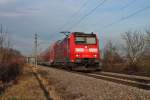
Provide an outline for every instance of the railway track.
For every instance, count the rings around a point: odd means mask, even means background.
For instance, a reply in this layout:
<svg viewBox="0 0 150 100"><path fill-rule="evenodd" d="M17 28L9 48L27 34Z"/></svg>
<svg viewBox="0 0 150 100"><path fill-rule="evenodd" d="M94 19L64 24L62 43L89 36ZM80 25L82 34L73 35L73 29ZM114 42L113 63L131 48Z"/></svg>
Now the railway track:
<svg viewBox="0 0 150 100"><path fill-rule="evenodd" d="M97 79L101 79L117 83L126 85L136 87L147 90L150 90L150 78L148 77L139 76L131 75L120 74L116 73L104 72L100 72L98 73L87 73L84 75L91 77L93 77Z"/></svg>
<svg viewBox="0 0 150 100"><path fill-rule="evenodd" d="M104 72L100 71L102 72L88 73L86 73L73 71L69 71L62 69L55 68L55 69L65 71L72 73L78 74L86 76L91 77L98 79L100 79L113 82L120 84L131 86L136 87L141 89L150 90L150 77L137 76L133 75L119 74L118 73Z"/></svg>

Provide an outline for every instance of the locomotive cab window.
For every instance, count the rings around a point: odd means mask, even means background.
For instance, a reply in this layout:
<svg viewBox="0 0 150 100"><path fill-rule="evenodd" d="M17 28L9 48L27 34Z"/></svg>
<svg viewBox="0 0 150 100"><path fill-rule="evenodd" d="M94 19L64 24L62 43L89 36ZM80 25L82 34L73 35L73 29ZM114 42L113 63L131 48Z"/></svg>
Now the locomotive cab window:
<svg viewBox="0 0 150 100"><path fill-rule="evenodd" d="M78 44L96 44L96 38L94 37L81 37L77 36L75 40L75 43Z"/></svg>
<svg viewBox="0 0 150 100"><path fill-rule="evenodd" d="M96 38L94 37L87 37L86 40L87 44L96 44Z"/></svg>
<svg viewBox="0 0 150 100"><path fill-rule="evenodd" d="M76 37L76 41L75 39L76 44L83 44L81 43L85 44L86 42L85 37Z"/></svg>

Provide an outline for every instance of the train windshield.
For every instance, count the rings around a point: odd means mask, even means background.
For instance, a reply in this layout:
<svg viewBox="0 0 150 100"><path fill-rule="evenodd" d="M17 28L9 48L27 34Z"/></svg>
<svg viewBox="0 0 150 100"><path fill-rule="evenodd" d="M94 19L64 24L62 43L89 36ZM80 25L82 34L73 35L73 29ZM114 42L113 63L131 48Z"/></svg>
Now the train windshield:
<svg viewBox="0 0 150 100"><path fill-rule="evenodd" d="M94 37L83 37L77 36L75 41L77 45L78 44L96 44L96 38Z"/></svg>

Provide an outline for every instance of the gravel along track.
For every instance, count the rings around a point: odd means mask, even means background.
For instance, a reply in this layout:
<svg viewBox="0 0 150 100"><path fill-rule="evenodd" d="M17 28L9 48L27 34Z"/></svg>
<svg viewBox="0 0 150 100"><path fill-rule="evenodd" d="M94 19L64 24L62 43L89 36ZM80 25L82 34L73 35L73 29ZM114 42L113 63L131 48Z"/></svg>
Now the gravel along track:
<svg viewBox="0 0 150 100"><path fill-rule="evenodd" d="M97 73L91 73L85 74L85 75L99 79L101 79L114 82L119 83L126 85L137 87L143 89L150 90L150 78L148 77L137 76L131 75L120 74L107 72L101 72Z"/></svg>
<svg viewBox="0 0 150 100"><path fill-rule="evenodd" d="M150 83L150 77L140 76L132 75L122 74L109 72L102 72L98 73L95 74L97 74L109 76L113 77L117 77L123 79L131 80L139 82L148 83Z"/></svg>
<svg viewBox="0 0 150 100"><path fill-rule="evenodd" d="M45 67L39 66L41 67L38 67L39 70L49 74L44 74L47 75L42 77L47 77L51 82L51 86L52 84L54 88L55 87L56 92L62 97L62 100L150 100L150 91L130 86L120 84L112 82L94 78L83 75L78 74L65 71L51 68Z"/></svg>

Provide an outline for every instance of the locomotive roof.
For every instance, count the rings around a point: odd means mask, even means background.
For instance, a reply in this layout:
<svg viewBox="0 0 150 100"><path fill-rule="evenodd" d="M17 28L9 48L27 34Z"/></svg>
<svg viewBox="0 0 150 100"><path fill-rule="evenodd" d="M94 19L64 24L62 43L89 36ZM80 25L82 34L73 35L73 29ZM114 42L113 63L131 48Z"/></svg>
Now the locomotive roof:
<svg viewBox="0 0 150 100"><path fill-rule="evenodd" d="M93 32L89 34L88 33L80 32L74 32L74 35L77 36L96 36Z"/></svg>

